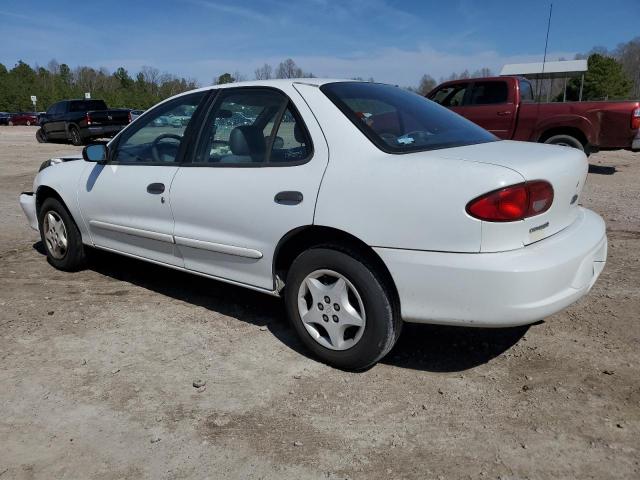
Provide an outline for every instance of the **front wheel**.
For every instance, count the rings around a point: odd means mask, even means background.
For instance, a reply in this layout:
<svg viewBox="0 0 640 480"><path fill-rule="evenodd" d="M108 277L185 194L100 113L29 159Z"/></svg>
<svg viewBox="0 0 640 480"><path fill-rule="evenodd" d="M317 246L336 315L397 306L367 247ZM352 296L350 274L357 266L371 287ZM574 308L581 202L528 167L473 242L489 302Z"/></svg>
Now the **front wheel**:
<svg viewBox="0 0 640 480"><path fill-rule="evenodd" d="M44 245L49 263L58 269L66 271L74 271L80 269L84 264L86 259L84 246L77 226L65 207L60 201L54 198L47 198L43 203L38 216L41 238Z"/></svg>
<svg viewBox="0 0 640 480"><path fill-rule="evenodd" d="M390 351L400 334L402 322L394 304L393 295L382 274L357 252L348 249L312 248L299 255L294 261L288 273L285 290L285 300L288 316L304 344L320 359L329 365L348 370L363 370L373 365Z"/></svg>

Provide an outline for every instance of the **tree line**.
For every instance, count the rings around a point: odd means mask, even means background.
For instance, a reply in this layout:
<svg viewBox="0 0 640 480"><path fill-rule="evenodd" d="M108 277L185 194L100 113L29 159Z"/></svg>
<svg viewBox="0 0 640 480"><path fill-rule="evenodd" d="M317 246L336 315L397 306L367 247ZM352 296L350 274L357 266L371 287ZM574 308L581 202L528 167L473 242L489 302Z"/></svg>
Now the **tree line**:
<svg viewBox="0 0 640 480"><path fill-rule="evenodd" d="M46 110L50 105L62 99L77 98L84 98L85 92L90 92L92 97L105 100L110 107L121 108L145 109L166 98L185 91L197 88L198 84L195 80L164 73L153 67L144 66L133 78L125 68L121 67L112 73L105 68L97 69L85 66L80 66L72 70L67 64L51 60L46 68L38 66L33 67L20 60L10 71L0 62L0 111L30 111L34 109L30 99L31 94L37 97L36 110L41 111Z"/></svg>

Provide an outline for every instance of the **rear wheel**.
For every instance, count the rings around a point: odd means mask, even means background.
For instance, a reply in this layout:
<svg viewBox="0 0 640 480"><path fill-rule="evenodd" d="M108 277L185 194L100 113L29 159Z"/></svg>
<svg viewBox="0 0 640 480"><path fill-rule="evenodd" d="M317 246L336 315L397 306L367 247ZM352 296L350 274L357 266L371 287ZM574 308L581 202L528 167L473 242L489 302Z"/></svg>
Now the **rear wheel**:
<svg viewBox="0 0 640 480"><path fill-rule="evenodd" d="M561 134L559 135L555 135L545 140L544 143L557 145L566 146L578 149L584 152L586 147L576 138L572 136L565 134Z"/></svg>
<svg viewBox="0 0 640 480"><path fill-rule="evenodd" d="M373 365L390 351L400 334L402 322L394 304L393 295L383 276L355 250L324 248L308 249L295 259L288 273L285 291L285 301L289 318L304 344L320 359L330 365L347 370L361 370Z"/></svg>
<svg viewBox="0 0 640 480"><path fill-rule="evenodd" d="M39 128L36 133L36 138L39 144L40 143L47 143L47 141L48 141L45 133L42 128Z"/></svg>
<svg viewBox="0 0 640 480"><path fill-rule="evenodd" d="M55 198L47 198L43 203L38 215L40 235L47 254L47 259L55 268L66 271L74 271L79 269L84 265L86 258L85 251L81 236L77 226L62 203Z"/></svg>
<svg viewBox="0 0 640 480"><path fill-rule="evenodd" d="M78 128L74 126L72 126L69 131L71 139L72 144L76 146L81 146L83 145L83 141Z"/></svg>

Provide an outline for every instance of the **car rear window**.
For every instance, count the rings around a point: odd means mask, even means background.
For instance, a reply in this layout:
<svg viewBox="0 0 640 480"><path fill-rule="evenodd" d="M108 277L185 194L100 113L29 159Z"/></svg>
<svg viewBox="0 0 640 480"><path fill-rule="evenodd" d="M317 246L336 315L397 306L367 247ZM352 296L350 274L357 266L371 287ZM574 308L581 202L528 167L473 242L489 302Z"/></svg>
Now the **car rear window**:
<svg viewBox="0 0 640 480"><path fill-rule="evenodd" d="M104 101L100 100L82 100L78 101L74 101L70 102L70 111L75 112L94 111L107 110L107 107Z"/></svg>
<svg viewBox="0 0 640 480"><path fill-rule="evenodd" d="M322 85L321 90L378 148L389 153L406 153L431 150L497 141L498 138L475 124L439 105L421 96L390 85L361 82L338 82Z"/></svg>

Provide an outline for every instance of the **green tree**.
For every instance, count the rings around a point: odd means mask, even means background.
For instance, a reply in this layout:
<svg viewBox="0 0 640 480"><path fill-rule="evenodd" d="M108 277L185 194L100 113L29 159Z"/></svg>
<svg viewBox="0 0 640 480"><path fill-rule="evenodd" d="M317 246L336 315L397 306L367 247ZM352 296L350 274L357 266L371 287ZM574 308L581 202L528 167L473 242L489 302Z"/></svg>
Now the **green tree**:
<svg viewBox="0 0 640 480"><path fill-rule="evenodd" d="M214 79L214 84L223 84L232 83L236 80L235 79L230 73L224 73L221 75L216 79Z"/></svg>
<svg viewBox="0 0 640 480"><path fill-rule="evenodd" d="M588 70L584 77L583 100L611 100L628 98L632 91L633 83L623 68L622 64L614 58L597 53L593 53L588 58ZM567 89L567 100L578 100L581 80L580 78L572 78L568 84Z"/></svg>

